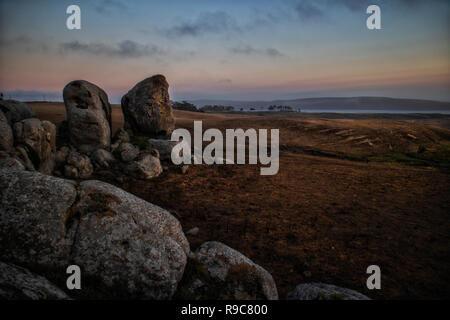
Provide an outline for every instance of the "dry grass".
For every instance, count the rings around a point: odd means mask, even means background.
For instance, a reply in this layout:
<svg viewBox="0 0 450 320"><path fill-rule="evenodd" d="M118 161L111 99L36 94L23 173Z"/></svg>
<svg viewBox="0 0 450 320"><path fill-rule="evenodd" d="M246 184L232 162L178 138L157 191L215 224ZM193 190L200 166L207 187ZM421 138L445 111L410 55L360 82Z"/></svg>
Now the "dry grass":
<svg viewBox="0 0 450 320"><path fill-rule="evenodd" d="M192 250L208 239L220 241L238 250L268 270L274 277L282 298L299 283L319 281L351 288L375 298L450 298L450 277L448 270L450 259L450 194L450 177L448 172L422 165L415 167L409 163L390 159L390 154L433 158L436 151L445 160L448 155L445 146L450 140L450 130L397 120L334 120L314 118L236 115L217 115L175 111L177 126L192 129L194 119L203 120L204 128L281 128L280 172L276 176L261 177L257 166L192 166L185 175L175 172L164 172L160 177L148 182L130 180L119 186L142 198L168 209L179 217L184 230L197 226L201 230L197 236L189 236ZM382 291L368 291L365 287L367 267L372 264L380 265L382 273ZM64 109L55 105L33 106L40 117L57 122L63 119ZM113 122L115 129L121 125L120 107L113 108Z"/></svg>

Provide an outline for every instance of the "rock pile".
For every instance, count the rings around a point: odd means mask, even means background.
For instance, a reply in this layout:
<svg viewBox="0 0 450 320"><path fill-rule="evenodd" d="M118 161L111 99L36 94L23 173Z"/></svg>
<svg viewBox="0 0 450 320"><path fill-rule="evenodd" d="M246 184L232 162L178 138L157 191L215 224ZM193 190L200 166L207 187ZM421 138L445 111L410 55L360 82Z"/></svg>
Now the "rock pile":
<svg viewBox="0 0 450 320"><path fill-rule="evenodd" d="M56 150L56 129L55 125L48 121L42 121L34 117L34 112L24 103L12 100L0 100L0 152L3 152L2 158L12 157L23 164L27 169L32 171L36 170L46 174L51 174L54 167L54 158Z"/></svg>

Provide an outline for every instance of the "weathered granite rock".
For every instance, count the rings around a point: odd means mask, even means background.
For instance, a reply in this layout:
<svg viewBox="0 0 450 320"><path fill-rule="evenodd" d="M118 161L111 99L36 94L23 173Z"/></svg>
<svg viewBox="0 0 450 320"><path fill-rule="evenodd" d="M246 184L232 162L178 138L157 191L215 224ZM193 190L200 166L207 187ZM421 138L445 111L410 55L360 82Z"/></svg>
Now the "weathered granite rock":
<svg viewBox="0 0 450 320"><path fill-rule="evenodd" d="M119 142L119 143L124 142L130 142L130 137L128 133L128 132L121 128L119 128L114 135L113 140L114 143Z"/></svg>
<svg viewBox="0 0 450 320"><path fill-rule="evenodd" d="M14 139L12 129L6 117L2 111L0 111L0 151L10 151L13 149L14 143Z"/></svg>
<svg viewBox="0 0 450 320"><path fill-rule="evenodd" d="M93 171L93 167L89 157L85 155L83 155L73 150L68 153L67 159L67 164L64 170L66 176L70 178L76 178L87 179L92 175ZM76 170L75 172L74 167Z"/></svg>
<svg viewBox="0 0 450 320"><path fill-rule="evenodd" d="M70 152L70 148L67 146L62 146L55 154L55 162L57 166L60 166L65 164L67 160L67 158Z"/></svg>
<svg viewBox="0 0 450 320"><path fill-rule="evenodd" d="M134 160L138 157L139 153L139 148L130 143L125 142L127 143L121 143L117 149L116 148L114 153L119 154L121 160L125 162L129 162Z"/></svg>
<svg viewBox="0 0 450 320"><path fill-rule="evenodd" d="M25 103L13 100L0 100L0 111L2 111L7 119L9 124L12 126L16 122L26 119L35 117L35 114L29 106Z"/></svg>
<svg viewBox="0 0 450 320"><path fill-rule="evenodd" d="M11 264L0 262L0 299L13 300L69 300L70 298L67 294L45 278L39 275L35 274L24 268Z"/></svg>
<svg viewBox="0 0 450 320"><path fill-rule="evenodd" d="M107 95L102 89L91 83L81 80L76 80L67 84L63 91L63 96L66 109L70 140L71 144L75 146L80 150L87 152L95 151L100 148L109 148L111 141L111 107L109 103Z"/></svg>
<svg viewBox="0 0 450 320"><path fill-rule="evenodd" d="M21 162L16 158L9 156L11 155L3 151L0 151L0 168L7 168L21 170L25 170L25 167L22 162Z"/></svg>
<svg viewBox="0 0 450 320"><path fill-rule="evenodd" d="M94 163L99 167L104 168L108 168L112 166L116 161L115 157L108 151L103 149L99 149L93 153L91 157Z"/></svg>
<svg viewBox="0 0 450 320"><path fill-rule="evenodd" d="M159 159L148 153L143 153L145 154L141 154L137 160L130 163L125 167L125 171L129 174L138 179L149 180L158 176L163 172Z"/></svg>
<svg viewBox="0 0 450 320"><path fill-rule="evenodd" d="M75 202L77 193L75 185L69 181L33 172L7 169L2 168L0 174L0 260L10 262L24 266L30 265L44 269L58 270L64 276L74 237L68 232L71 216L71 207Z"/></svg>
<svg viewBox="0 0 450 320"><path fill-rule="evenodd" d="M177 293L177 298L188 299L207 299L232 300L236 299L241 300L252 300L259 299L278 300L278 295L276 285L270 273L237 251L219 242L206 242L199 247L193 256L189 259L183 279L179 286Z"/></svg>
<svg viewBox="0 0 450 320"><path fill-rule="evenodd" d="M158 151L159 152L159 156L162 161L170 161L171 159L171 155L172 149L179 143L168 140L158 139L149 139L147 143L147 149L149 150L154 149ZM180 150L180 152L180 157L182 154Z"/></svg>
<svg viewBox="0 0 450 320"><path fill-rule="evenodd" d="M140 199L120 189L99 181L85 181L80 184L81 189L80 200L76 208L80 214L80 221L78 227L79 236L73 249L73 259L75 263L83 267L84 272L100 279L105 286L122 290L128 294L128 298L134 297L158 299L167 299L172 296L183 273L186 262L186 256L189 252L189 245L176 218L163 209Z"/></svg>
<svg viewBox="0 0 450 320"><path fill-rule="evenodd" d="M155 75L140 82L133 87L122 99L121 104L125 122L125 129L131 129L134 134L142 134L151 137L169 137L174 128L175 124L168 91L169 85L163 75Z"/></svg>
<svg viewBox="0 0 450 320"><path fill-rule="evenodd" d="M85 181L78 185L73 182L32 172L0 168L0 259L26 267L31 271L41 274L54 283L59 283L67 277L65 271L68 265L75 264L81 267L84 281L82 291L72 293L85 298L131 298L170 299L174 293L178 283L182 276L190 248L177 219L165 210L147 202L111 185L97 181Z"/></svg>
<svg viewBox="0 0 450 320"><path fill-rule="evenodd" d="M27 170L31 171L35 171L36 170L33 163L32 162L29 157L29 153L30 154L25 148L26 147L18 146L16 148L16 152L18 159L22 162L26 169Z"/></svg>
<svg viewBox="0 0 450 320"><path fill-rule="evenodd" d="M15 143L23 148L26 152L28 157L33 164L35 169L42 173L49 174L53 171L54 165L54 160L56 149L56 128L54 124L48 121L44 121L34 118L30 118L15 123L13 128L15 140Z"/></svg>
<svg viewBox="0 0 450 320"><path fill-rule="evenodd" d="M340 287L333 285L321 283L306 283L304 284L299 284L292 292L287 295L287 300L371 300L368 297L356 291Z"/></svg>

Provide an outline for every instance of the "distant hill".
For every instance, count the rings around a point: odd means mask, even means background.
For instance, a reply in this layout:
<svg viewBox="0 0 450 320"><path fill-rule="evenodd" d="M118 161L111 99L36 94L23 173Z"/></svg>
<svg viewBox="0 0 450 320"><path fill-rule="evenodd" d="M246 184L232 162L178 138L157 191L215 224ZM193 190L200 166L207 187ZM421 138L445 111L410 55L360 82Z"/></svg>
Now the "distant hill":
<svg viewBox="0 0 450 320"><path fill-rule="evenodd" d="M289 100L255 101L212 100L208 99L200 100L188 100L188 102L193 104L200 108L206 105L222 105L233 106L238 111L241 107L245 110L252 108L259 110L264 110L273 105L283 105L290 106L296 109L309 110L391 110L418 111L450 111L450 102L444 102L428 100L410 99L404 99L381 97L350 97L346 98L336 97L326 97L324 98L308 98Z"/></svg>

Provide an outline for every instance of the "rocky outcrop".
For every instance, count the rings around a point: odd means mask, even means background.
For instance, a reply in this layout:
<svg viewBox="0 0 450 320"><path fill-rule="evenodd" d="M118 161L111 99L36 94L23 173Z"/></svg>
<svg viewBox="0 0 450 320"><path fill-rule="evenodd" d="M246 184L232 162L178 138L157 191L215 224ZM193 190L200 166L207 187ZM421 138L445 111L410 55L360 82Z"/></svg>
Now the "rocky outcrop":
<svg viewBox="0 0 450 320"><path fill-rule="evenodd" d="M81 267L83 279L89 279L83 282L82 298L133 298L166 299L171 298L183 273L189 251L189 245L176 218L162 208L155 206L111 185L97 181L86 181L79 184L66 180L31 172L6 169L0 169L0 259L26 267L33 272L37 272L56 283L61 283L61 277L66 277L65 268L73 263Z"/></svg>
<svg viewBox="0 0 450 320"><path fill-rule="evenodd" d="M126 172L136 178L136 179L147 180L154 178L160 175L163 170L159 159L151 154L147 153L139 154L139 158L135 161L132 162L125 167L125 172Z"/></svg>
<svg viewBox="0 0 450 320"><path fill-rule="evenodd" d="M57 287L45 278L33 273L26 269L11 264L0 262L0 299L11 300L69 300L70 298L66 293Z"/></svg>
<svg viewBox="0 0 450 320"><path fill-rule="evenodd" d="M22 120L35 117L35 115L31 108L25 103L13 100L0 100L0 111L2 111L7 119L9 124L12 126L15 123Z"/></svg>
<svg viewBox="0 0 450 320"><path fill-rule="evenodd" d="M242 300L254 300L259 299L278 300L278 295L276 285L270 273L237 251L219 242L206 242L200 246L189 260L186 271L177 293L177 297L184 299L208 299L231 300L235 299Z"/></svg>
<svg viewBox="0 0 450 320"><path fill-rule="evenodd" d="M133 87L122 99L121 104L125 122L125 129L131 129L134 134L146 135L150 137L169 137L174 128L175 123L168 91L169 85L163 75L155 75L140 82Z"/></svg>
<svg viewBox="0 0 450 320"><path fill-rule="evenodd" d="M299 284L292 292L287 295L287 300L371 300L368 297L356 291L344 288L339 287L334 285L321 283L307 283L303 284Z"/></svg>
<svg viewBox="0 0 450 320"><path fill-rule="evenodd" d="M88 152L94 151L100 148L109 148L111 141L111 107L109 103L107 95L102 89L91 83L82 80L78 80L68 83L63 91L63 96L66 109L70 143L80 150Z"/></svg>
<svg viewBox="0 0 450 320"><path fill-rule="evenodd" d="M30 118L15 123L13 128L15 141L15 144L22 148L26 153L26 155L22 153L23 157L29 158L23 160L26 162L30 160L36 170L46 174L51 174L54 167L54 158L56 150L56 128L54 124L48 121L44 121L34 118Z"/></svg>
<svg viewBox="0 0 450 320"><path fill-rule="evenodd" d="M2 111L0 111L0 151L10 151L13 149L14 143L14 139L12 130L7 118L6 117Z"/></svg>

